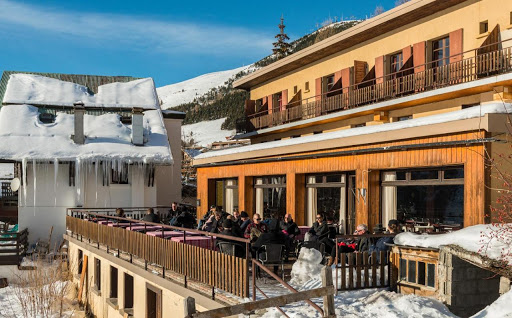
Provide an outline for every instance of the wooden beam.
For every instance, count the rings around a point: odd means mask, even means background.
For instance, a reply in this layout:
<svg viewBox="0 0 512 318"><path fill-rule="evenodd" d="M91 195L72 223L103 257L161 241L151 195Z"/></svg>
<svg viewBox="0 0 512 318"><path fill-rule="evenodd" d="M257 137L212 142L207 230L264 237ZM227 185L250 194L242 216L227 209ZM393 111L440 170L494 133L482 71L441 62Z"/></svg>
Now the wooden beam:
<svg viewBox="0 0 512 318"><path fill-rule="evenodd" d="M247 303L240 304L228 307L225 307L198 313L187 316L189 318L210 318L223 317L241 314L256 310L279 306L283 306L292 303L302 301L313 298L321 297L327 295L334 295L335 291L333 286L329 286L320 288L289 294Z"/></svg>
<svg viewBox="0 0 512 318"><path fill-rule="evenodd" d="M87 274L88 256L84 254L83 259L82 270L80 280L80 282L78 294L78 301L81 302L85 283L85 279Z"/></svg>

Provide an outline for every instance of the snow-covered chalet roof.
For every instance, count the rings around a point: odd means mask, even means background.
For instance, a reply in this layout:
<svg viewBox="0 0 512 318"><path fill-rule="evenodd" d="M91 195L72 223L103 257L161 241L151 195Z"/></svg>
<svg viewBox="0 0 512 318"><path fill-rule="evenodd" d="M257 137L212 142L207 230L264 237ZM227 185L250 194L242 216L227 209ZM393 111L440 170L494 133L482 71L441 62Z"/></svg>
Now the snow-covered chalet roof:
<svg viewBox="0 0 512 318"><path fill-rule="evenodd" d="M85 107L131 109L135 107L150 110L159 109L159 103L154 83L152 78L146 78L125 82L116 82L98 86L98 91L95 95L85 86L70 82L33 74L12 74L9 79L3 100L3 104L24 104L58 106L72 106L77 102L83 102Z"/></svg>
<svg viewBox="0 0 512 318"><path fill-rule="evenodd" d="M39 109L32 105L5 105L0 110L0 159L21 161L22 159L47 160L73 160L77 159L86 160L102 160L121 159L125 161L165 164L171 164L173 160L167 135L160 109L144 111L144 139L148 141L142 146L136 146L131 143L131 125L122 124L118 114L105 114L97 116L85 114L84 119L84 132L87 138L84 145L75 144L71 137L74 132L74 115L62 112L58 112L54 123L44 124L39 119Z"/></svg>

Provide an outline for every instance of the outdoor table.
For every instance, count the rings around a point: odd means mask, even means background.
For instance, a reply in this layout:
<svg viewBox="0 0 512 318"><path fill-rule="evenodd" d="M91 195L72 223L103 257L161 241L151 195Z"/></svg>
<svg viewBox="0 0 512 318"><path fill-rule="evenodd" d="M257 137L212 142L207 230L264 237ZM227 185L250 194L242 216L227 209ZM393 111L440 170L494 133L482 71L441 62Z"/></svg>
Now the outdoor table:
<svg viewBox="0 0 512 318"><path fill-rule="evenodd" d="M176 237L183 237L183 232L175 231L171 230L163 231L163 233L160 229L160 231L150 231L146 232L146 234L151 236L167 238Z"/></svg>
<svg viewBox="0 0 512 318"><path fill-rule="evenodd" d="M109 223L108 226L113 227L121 227L125 228L130 227L130 224L132 227L136 226L140 226L144 224L140 223L136 223L124 222L120 222L118 223Z"/></svg>
<svg viewBox="0 0 512 318"><path fill-rule="evenodd" d="M142 225L138 225L136 226L128 227L125 229L132 231L142 232L153 231L161 230L161 226L154 226L148 225L146 226Z"/></svg>
<svg viewBox="0 0 512 318"><path fill-rule="evenodd" d="M214 249L213 240L211 237L199 236L188 236L187 235L185 243L183 236L179 236L181 237L172 237L171 240L177 242L184 243L208 249Z"/></svg>
<svg viewBox="0 0 512 318"><path fill-rule="evenodd" d="M306 226L298 226L299 230L300 230L300 234L296 236L296 238L295 239L299 241L304 241L305 235L310 229L312 227Z"/></svg>

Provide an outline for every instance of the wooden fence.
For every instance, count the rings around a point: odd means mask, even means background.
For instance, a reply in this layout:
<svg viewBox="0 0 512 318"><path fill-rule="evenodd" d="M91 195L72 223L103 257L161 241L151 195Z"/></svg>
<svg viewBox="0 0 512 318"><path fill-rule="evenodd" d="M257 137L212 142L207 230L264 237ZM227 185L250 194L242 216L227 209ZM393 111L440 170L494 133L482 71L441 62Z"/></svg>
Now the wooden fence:
<svg viewBox="0 0 512 318"><path fill-rule="evenodd" d="M390 258L394 256L389 252L380 251L371 253L366 252L360 253L341 253L336 261L336 273L335 285L338 291L390 286L391 278Z"/></svg>
<svg viewBox="0 0 512 318"><path fill-rule="evenodd" d="M7 232L0 232L0 265L19 265L26 253L28 246L28 230L26 229L20 232L11 233Z"/></svg>
<svg viewBox="0 0 512 318"><path fill-rule="evenodd" d="M240 297L249 297L248 270L248 259L232 256L208 249L156 237L118 227L111 227L73 217L67 215L66 220L67 229L73 233L95 242L99 245L103 245L110 249L118 250L143 259L147 262L156 264L174 272L184 276L185 283L190 279L233 294Z"/></svg>
<svg viewBox="0 0 512 318"><path fill-rule="evenodd" d="M512 72L512 47L483 53L478 50L471 50L443 60L430 62L423 65L416 66L364 82L311 97L289 105L285 110L271 112L267 110L251 115L237 123L237 132L248 132L257 130L262 128L275 126L290 122L316 117L332 112L344 110L391 99L444 87L468 82L494 75ZM445 60L449 60L453 62L443 65ZM493 44L497 47L503 43ZM471 56L466 59L463 55Z"/></svg>

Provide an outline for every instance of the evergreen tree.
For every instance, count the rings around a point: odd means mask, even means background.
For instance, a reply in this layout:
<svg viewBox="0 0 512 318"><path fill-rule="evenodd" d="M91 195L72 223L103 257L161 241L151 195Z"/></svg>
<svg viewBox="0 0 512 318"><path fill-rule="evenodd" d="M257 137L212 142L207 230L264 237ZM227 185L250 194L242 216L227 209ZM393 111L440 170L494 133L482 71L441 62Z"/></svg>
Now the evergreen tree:
<svg viewBox="0 0 512 318"><path fill-rule="evenodd" d="M287 42L290 38L284 32L285 25L284 24L284 19L285 18L281 17L281 22L278 26L280 30L280 33L275 36L276 40L278 41L273 43L274 48L273 49L273 54L278 58L276 59L280 59L290 54L291 49L291 45Z"/></svg>

